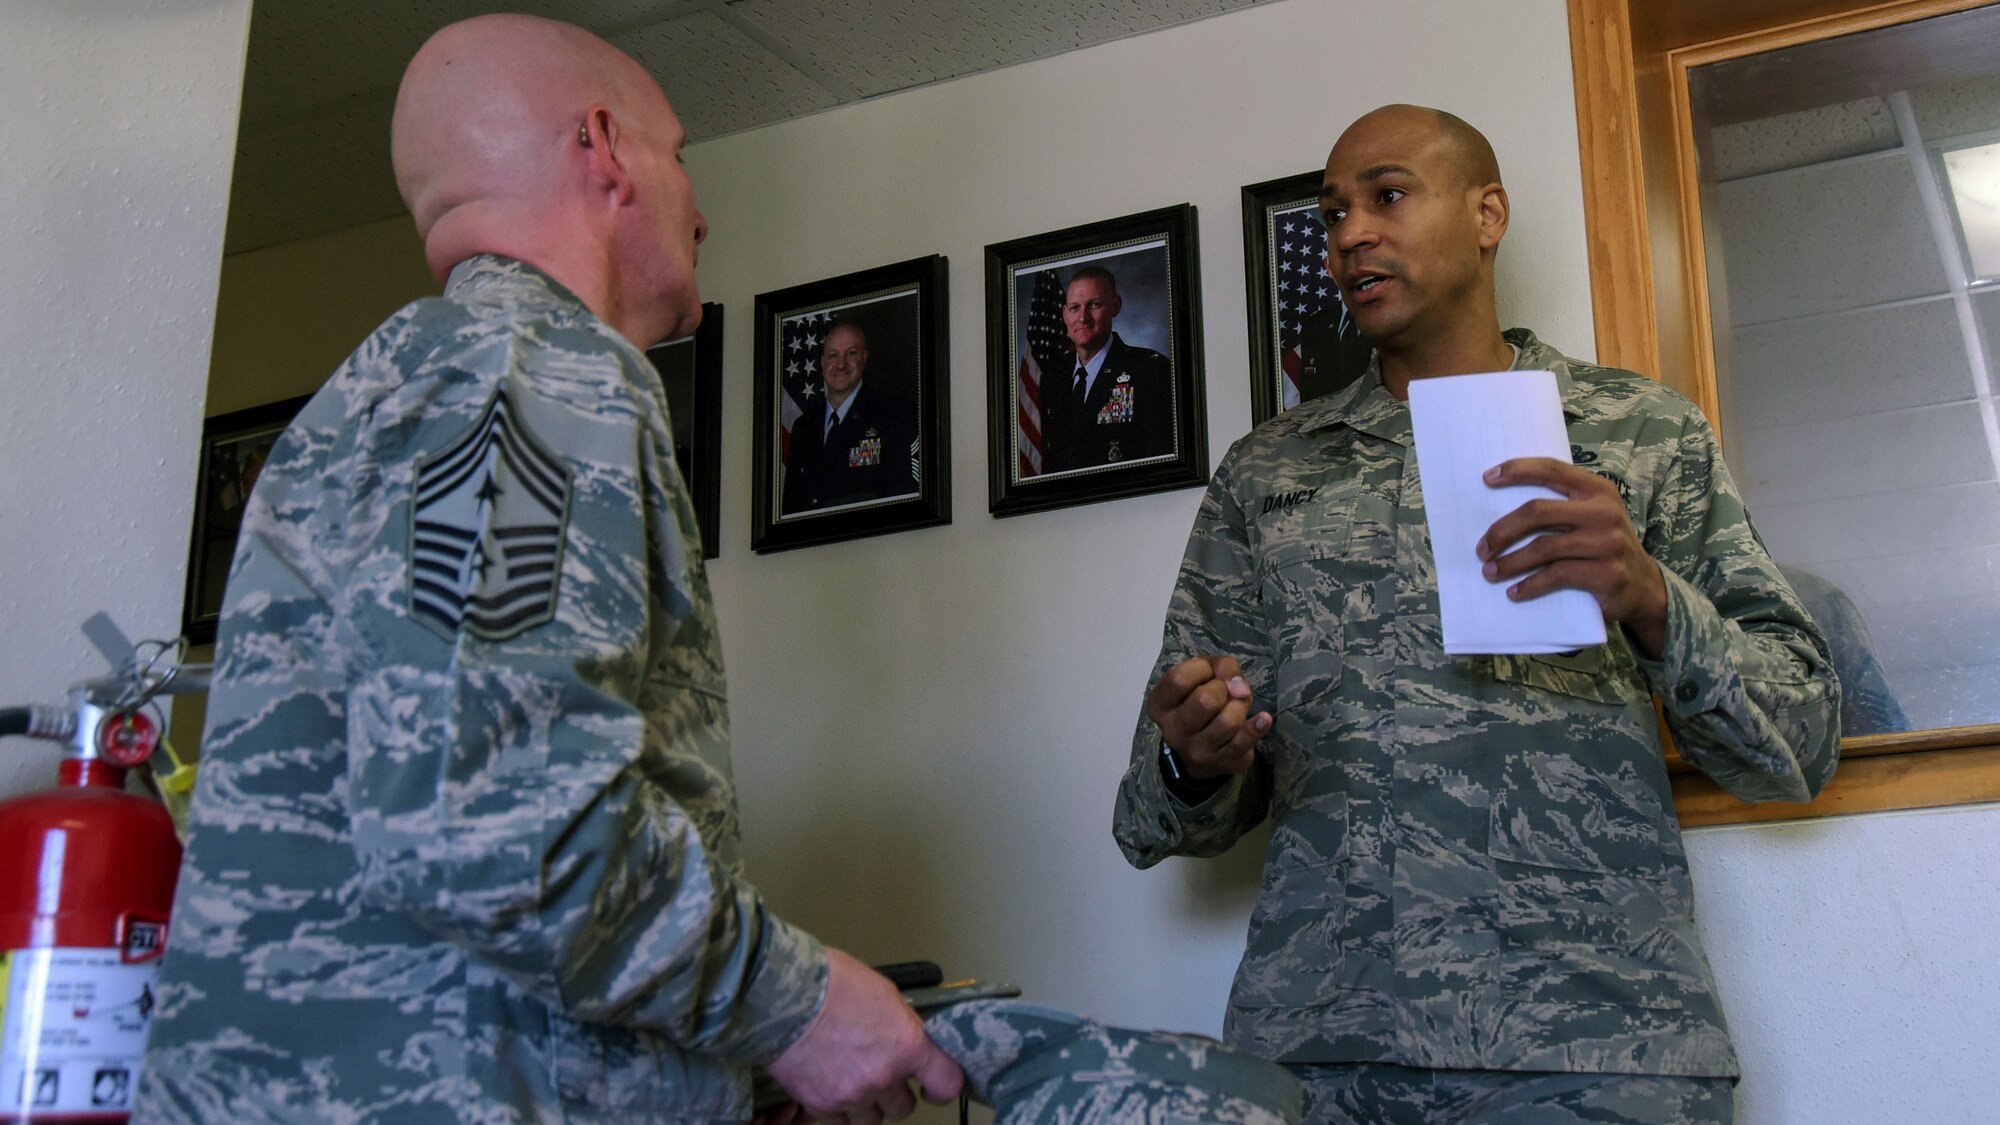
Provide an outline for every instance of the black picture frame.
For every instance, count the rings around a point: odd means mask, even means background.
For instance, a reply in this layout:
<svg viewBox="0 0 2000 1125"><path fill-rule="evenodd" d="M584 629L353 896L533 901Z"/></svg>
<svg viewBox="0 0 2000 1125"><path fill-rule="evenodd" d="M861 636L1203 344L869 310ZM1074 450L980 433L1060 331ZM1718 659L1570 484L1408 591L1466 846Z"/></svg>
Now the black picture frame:
<svg viewBox="0 0 2000 1125"><path fill-rule="evenodd" d="M645 352L660 376L667 399L677 463L690 495L703 547L703 559L713 560L720 556L719 512L720 508L723 338L724 308L720 303L704 302L702 320L694 335L656 345Z"/></svg>
<svg viewBox="0 0 2000 1125"><path fill-rule="evenodd" d="M949 391L947 259L933 255L757 295L755 307L755 413L753 483L753 551L766 553L950 523ZM834 428L791 442L793 422L815 419L824 424L826 394L819 353L831 328L843 323L863 330L868 355L848 413ZM907 472L893 459L908 456Z"/></svg>
<svg viewBox="0 0 2000 1125"><path fill-rule="evenodd" d="M1209 472L1196 209L1183 204L986 246L990 512L1001 517L1203 485ZM1090 379L1087 402L1066 407L1070 381L1042 386L1044 368L1058 365L1069 376L1076 359L1059 312L1064 291L1087 265L1109 270L1120 304L1111 327L1117 341L1099 350L1120 368L1109 380ZM1147 412L1164 396L1170 420Z"/></svg>
<svg viewBox="0 0 2000 1125"><path fill-rule="evenodd" d="M1254 423L1260 424L1291 406L1341 390L1365 372L1373 353L1346 312L1334 281L1325 273L1326 229L1318 211L1322 172L1314 171L1242 187L1249 360Z"/></svg>
<svg viewBox="0 0 2000 1125"><path fill-rule="evenodd" d="M210 417L204 423L198 462L196 495L183 603L182 632L191 644L211 644L215 639L226 582L249 493L274 443L312 396L306 395Z"/></svg>

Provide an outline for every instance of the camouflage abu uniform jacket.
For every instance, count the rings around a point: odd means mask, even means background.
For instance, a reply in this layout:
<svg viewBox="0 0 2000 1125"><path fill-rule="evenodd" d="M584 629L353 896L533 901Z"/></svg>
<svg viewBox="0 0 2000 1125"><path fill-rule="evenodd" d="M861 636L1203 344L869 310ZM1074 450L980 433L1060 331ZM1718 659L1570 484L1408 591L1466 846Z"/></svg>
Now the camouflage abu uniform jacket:
<svg viewBox="0 0 2000 1125"><path fill-rule="evenodd" d="M1447 657L1442 650L1435 575L1406 406L1387 393L1375 368L1345 391L1278 416L1238 442L1216 472L1198 513L1167 619L1158 672L1193 654L1234 654L1275 722L1251 771L1192 808L1166 792L1158 768L1159 731L1142 717L1117 804L1115 834L1128 859L1142 868L1173 854L1216 855L1269 815L1275 824L1224 1031L1230 1045L1286 1062L1380 1061L1430 1068L1734 1075L1737 1066L1693 919L1689 879L1651 700L1660 696L1681 754L1742 798L1805 801L1836 765L1838 689L1824 642L1751 529L1708 426L1691 404L1652 379L1571 361L1517 329L1518 367L1556 372L1576 463L1617 481L1646 550L1663 565L1670 607L1665 658L1645 660L1616 628L1609 644L1568 655Z"/></svg>
<svg viewBox="0 0 2000 1125"><path fill-rule="evenodd" d="M190 838L135 1121L736 1121L749 1117L748 1066L771 1059L803 1031L824 997L825 956L812 937L773 916L739 873L721 653L692 510L675 466L662 389L643 355L548 277L518 262L477 256L453 271L445 297L410 304L364 341L277 444L257 485L229 580Z"/></svg>

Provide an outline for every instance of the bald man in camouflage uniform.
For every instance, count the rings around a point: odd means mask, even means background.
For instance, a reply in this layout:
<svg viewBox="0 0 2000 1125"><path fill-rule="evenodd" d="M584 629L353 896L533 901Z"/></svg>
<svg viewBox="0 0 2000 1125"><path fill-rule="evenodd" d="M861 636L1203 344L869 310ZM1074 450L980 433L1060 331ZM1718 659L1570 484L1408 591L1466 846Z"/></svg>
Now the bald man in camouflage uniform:
<svg viewBox="0 0 2000 1125"><path fill-rule="evenodd" d="M397 99L393 145L398 180L446 293L405 307L362 343L279 441L252 497L225 600L200 778L136 1119L149 1122L742 1121L751 1117L749 1068L761 1065L811 1113L866 1124L912 1112L911 1076L940 1101L956 1095L961 1078L889 982L773 914L740 872L722 662L696 524L675 460L664 392L641 347L694 330L701 313L692 268L706 228L679 160L683 131L657 85L637 64L578 28L507 15L447 27L414 58Z"/></svg>
<svg viewBox="0 0 2000 1125"><path fill-rule="evenodd" d="M1378 357L1350 388L1274 418L1237 443L1217 470L1200 508L1169 610L1161 657L1117 803L1115 836L1134 865L1219 853L1268 816L1275 825L1224 1029L1229 1044L1288 1064L1306 1085L1306 1119L1324 1122L1728 1122L1737 1065L1693 919L1692 894L1653 708L1657 695L1682 755L1742 799L1808 801L1836 766L1838 691L1826 644L1752 531L1708 425L1690 402L1646 377L1569 360L1528 332L1499 330L1491 268L1509 213L1493 152L1476 130L1437 111L1396 105L1357 120L1331 151L1323 183L1331 272ZM1489 484L1544 484L1564 498L1530 502L1493 525L1478 545L1489 578L1522 599L1569 587L1592 592L1612 625L1608 644L1564 655L1446 656L1442 645L1435 572L1405 396L1411 379L1510 368L1555 372L1575 463L1529 458L1494 467Z"/></svg>

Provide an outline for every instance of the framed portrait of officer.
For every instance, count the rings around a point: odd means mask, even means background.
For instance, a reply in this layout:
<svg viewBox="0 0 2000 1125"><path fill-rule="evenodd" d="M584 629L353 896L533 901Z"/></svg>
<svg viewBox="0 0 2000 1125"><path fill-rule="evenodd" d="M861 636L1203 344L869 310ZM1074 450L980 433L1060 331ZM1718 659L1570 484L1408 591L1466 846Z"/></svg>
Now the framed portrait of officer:
<svg viewBox="0 0 2000 1125"><path fill-rule="evenodd" d="M656 345L645 353L660 375L668 405L676 461L694 508L705 560L719 558L719 519L723 305L705 301L701 324L694 335Z"/></svg>
<svg viewBox="0 0 2000 1125"><path fill-rule="evenodd" d="M756 407L753 550L767 552L950 523L946 258L931 256L758 295L756 302Z"/></svg>
<svg viewBox="0 0 2000 1125"><path fill-rule="evenodd" d="M1004 516L1202 485L1208 473L1195 208L1181 205L987 246L986 250L990 511Z"/></svg>
<svg viewBox="0 0 2000 1125"><path fill-rule="evenodd" d="M1366 371L1373 353L1346 310L1333 279L1326 272L1327 234L1318 206L1322 173L1316 170L1242 188L1253 422L1261 423L1286 409L1345 388Z"/></svg>

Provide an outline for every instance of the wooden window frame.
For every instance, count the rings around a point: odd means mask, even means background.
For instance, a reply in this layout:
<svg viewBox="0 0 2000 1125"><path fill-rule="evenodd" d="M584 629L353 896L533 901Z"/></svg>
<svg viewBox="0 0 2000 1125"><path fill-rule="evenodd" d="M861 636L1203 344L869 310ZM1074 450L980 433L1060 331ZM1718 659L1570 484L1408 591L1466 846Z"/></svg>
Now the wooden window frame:
<svg viewBox="0 0 2000 1125"><path fill-rule="evenodd" d="M1568 0L1598 362L1652 374L1693 400L1720 430L1714 344L1688 97L1688 70L1695 66L1984 6L1995 0L1897 0L1885 3L1826 0ZM1824 792L1810 804L1744 804L1669 752L1676 807L1684 826L1795 819L2000 801L2000 724L1849 737L1842 742L1842 764Z"/></svg>

